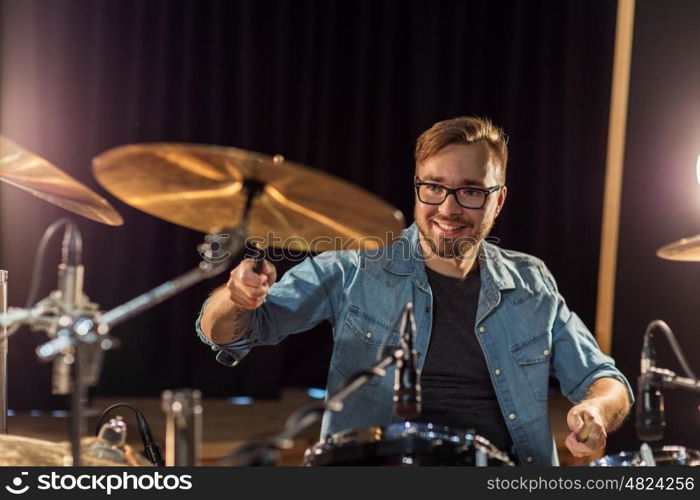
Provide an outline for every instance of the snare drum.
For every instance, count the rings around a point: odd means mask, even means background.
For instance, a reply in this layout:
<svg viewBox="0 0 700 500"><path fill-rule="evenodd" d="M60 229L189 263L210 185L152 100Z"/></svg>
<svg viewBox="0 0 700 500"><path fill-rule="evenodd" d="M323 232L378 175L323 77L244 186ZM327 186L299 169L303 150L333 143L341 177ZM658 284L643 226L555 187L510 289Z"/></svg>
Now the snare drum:
<svg viewBox="0 0 700 500"><path fill-rule="evenodd" d="M304 457L303 466L347 466L351 465L372 466L508 466L514 465L507 455L499 450L486 439L472 432L459 431L449 428L428 423L396 422L384 427L373 427L341 432L327 437L307 450Z"/></svg>
<svg viewBox="0 0 700 500"><path fill-rule="evenodd" d="M654 460L657 466L700 466L700 452L697 450L680 446L663 446L663 447L652 450ZM647 466L639 451L625 451L618 454L606 456L589 464L591 466L600 466L604 467L613 466L624 466L628 467Z"/></svg>

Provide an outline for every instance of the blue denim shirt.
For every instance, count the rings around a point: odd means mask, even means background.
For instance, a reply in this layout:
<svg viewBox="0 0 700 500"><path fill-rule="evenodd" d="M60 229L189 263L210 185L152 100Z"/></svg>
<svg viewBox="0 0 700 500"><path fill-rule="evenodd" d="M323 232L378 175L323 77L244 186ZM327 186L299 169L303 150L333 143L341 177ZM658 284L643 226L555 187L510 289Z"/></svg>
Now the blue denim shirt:
<svg viewBox="0 0 700 500"><path fill-rule="evenodd" d="M554 279L541 260L526 254L502 249L484 240L479 251L481 288L474 332L483 351L503 416L513 439L513 449L519 464L558 465L557 455L549 422L547 400L550 374L558 379L563 394L575 403L581 401L594 381L603 377L615 378L626 385L632 402L632 391L625 377L615 368L614 361L600 351L594 338L578 316L569 309L557 289ZM332 393L344 378L375 363L380 345L388 334L388 345L399 345L399 330L393 326L406 302L413 302L417 329L415 346L418 353L418 369L422 370L432 330L432 296L414 223L390 246L378 251L335 251L308 258L288 271L279 282L272 286L264 304L253 312L251 328L241 339L226 345L213 345L202 333L197 319L196 328L201 339L218 351L216 358L221 363L234 367L254 346L280 343L288 335L309 330L325 319L333 324L334 345L328 377L327 392ZM393 368L384 378L377 378L345 400L344 409L340 413L325 412L321 435L376 425L385 425L393 420L392 409Z"/></svg>

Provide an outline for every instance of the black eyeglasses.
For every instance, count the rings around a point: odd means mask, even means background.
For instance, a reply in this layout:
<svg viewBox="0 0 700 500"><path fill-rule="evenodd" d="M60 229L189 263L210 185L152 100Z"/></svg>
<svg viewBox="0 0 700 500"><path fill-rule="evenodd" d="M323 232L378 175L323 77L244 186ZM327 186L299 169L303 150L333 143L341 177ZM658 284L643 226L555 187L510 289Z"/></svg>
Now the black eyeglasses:
<svg viewBox="0 0 700 500"><path fill-rule="evenodd" d="M415 179L414 184L418 198L422 203L432 205L439 205L443 203L451 193L454 196L457 202L461 207L469 209L480 209L484 206L488 196L492 193L499 190L504 186L500 185L487 188L468 187L450 188L439 184L419 181Z"/></svg>

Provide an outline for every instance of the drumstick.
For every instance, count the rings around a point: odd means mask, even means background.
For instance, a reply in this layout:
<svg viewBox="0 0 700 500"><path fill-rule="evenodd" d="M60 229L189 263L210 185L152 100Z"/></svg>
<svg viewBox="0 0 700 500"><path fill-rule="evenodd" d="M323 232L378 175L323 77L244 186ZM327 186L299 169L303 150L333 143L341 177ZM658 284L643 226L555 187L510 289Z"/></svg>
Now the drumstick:
<svg viewBox="0 0 700 500"><path fill-rule="evenodd" d="M576 437L578 442L585 442L588 438L591 430L592 430L594 422L592 418L588 413L584 413L583 417L584 419L584 424L582 428L579 432Z"/></svg>
<svg viewBox="0 0 700 500"><path fill-rule="evenodd" d="M263 262L265 257L265 253L263 249L258 244L254 243L253 245L253 253L254 251L253 260L254 260L253 271L259 275L262 271Z"/></svg>

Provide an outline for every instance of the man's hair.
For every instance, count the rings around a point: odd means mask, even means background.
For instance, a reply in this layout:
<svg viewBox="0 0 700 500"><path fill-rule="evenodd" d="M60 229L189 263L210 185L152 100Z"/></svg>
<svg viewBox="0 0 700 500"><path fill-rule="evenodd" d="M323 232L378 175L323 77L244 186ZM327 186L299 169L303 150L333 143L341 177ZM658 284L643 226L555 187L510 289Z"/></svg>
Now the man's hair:
<svg viewBox="0 0 700 500"><path fill-rule="evenodd" d="M467 145L480 141L484 141L492 153L501 177L505 183L505 174L508 155L507 144L507 138L502 129L496 126L487 118L464 116L438 122L421 134L417 141L415 152L416 168L417 168L447 146L453 144Z"/></svg>

